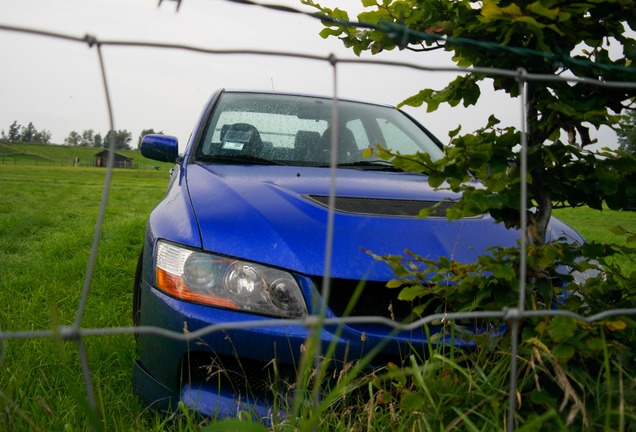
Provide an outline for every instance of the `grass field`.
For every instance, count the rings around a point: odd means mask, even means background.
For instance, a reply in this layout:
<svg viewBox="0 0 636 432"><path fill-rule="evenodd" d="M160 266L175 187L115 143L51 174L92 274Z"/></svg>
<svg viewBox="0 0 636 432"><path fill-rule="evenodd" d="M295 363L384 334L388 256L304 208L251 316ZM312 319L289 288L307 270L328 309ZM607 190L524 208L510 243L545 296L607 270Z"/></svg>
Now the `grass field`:
<svg viewBox="0 0 636 432"><path fill-rule="evenodd" d="M13 143L0 141L0 164L7 165L22 165L53 166L72 166L76 157L80 159L80 166L86 167L95 165L95 154L104 149L98 148L80 147L61 145L50 145L31 143ZM132 158L135 168L140 169L168 169L171 165L144 158L138 150L117 150L117 153Z"/></svg>
<svg viewBox="0 0 636 432"><path fill-rule="evenodd" d="M69 325L74 321L85 274L106 171L99 168L18 164L0 164L0 327L5 331L50 329L58 325ZM5 340L0 351L0 430L12 431L53 430L88 430L88 423L83 380L75 343L48 339ZM132 287L137 256L142 244L146 217L163 195L167 184L167 170L115 170L99 252L86 311L81 325L85 328L131 326ZM135 349L133 335L89 337L86 341L93 382L106 431L163 430L168 427L162 418L143 410L131 392L130 385ZM558 215L591 239L600 240L610 239L609 225L619 224L636 233L636 213L576 209L557 211ZM170 425L171 430L187 430L186 425Z"/></svg>
<svg viewBox="0 0 636 432"><path fill-rule="evenodd" d="M0 325L3 330L25 330L48 329L55 325L69 325L74 321L85 276L106 170L96 168L50 167L19 165L0 165L0 305ZM83 380L78 360L76 344L45 339L10 340L3 346L0 382L0 430L82 430L86 428L86 413L82 408L85 399ZM164 194L167 182L167 171L115 170L101 242L90 295L82 328L130 326L133 276L148 213ZM144 426L134 427L142 412L130 390L131 368L134 356L133 335L103 337L86 341L95 385L105 416L106 430L143 430Z"/></svg>

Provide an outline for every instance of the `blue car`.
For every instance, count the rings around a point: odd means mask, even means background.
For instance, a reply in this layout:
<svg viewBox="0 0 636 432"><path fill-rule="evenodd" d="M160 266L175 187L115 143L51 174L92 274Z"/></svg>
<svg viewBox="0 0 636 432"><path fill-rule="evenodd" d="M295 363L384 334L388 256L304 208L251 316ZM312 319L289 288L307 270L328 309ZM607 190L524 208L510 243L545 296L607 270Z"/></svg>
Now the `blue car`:
<svg viewBox="0 0 636 432"><path fill-rule="evenodd" d="M443 155L442 145L429 131L401 110L388 106L302 95L220 90L212 96L204 110L181 157L176 137L149 134L142 139L142 152L146 157L176 163L170 177L167 193L150 215L135 280L133 313L136 326L154 326L180 333L196 331L212 325L251 322L255 324L213 332L190 342L143 332L137 336L139 358L134 367L133 389L144 403L159 409L174 408L179 402L207 416L229 416L244 408L266 416L271 405L272 386L295 383L298 363L310 329L291 321L318 313L323 306L322 285L328 277L330 290L326 307L326 317L359 316L380 316L399 322L409 319L412 305L397 299L398 290L385 288L394 275L389 267L368 254L401 254L406 248L431 259L445 256L461 262L473 261L489 247L515 245L520 235L485 216L448 221L443 206L437 206L427 218L416 217L421 209L458 199L453 193L430 188L425 175L397 171L391 164L368 155L377 144L406 155L425 151L435 160ZM339 333L328 325L319 333L324 347L335 342L334 365L355 361L378 347L372 364L399 363L410 349L422 352L428 343L424 330L397 333L389 326L366 323L346 324ZM582 241L578 234L555 219L550 229ZM351 307L350 302L358 286L364 287L361 296ZM255 326L265 320L277 320L278 326ZM326 254L327 239L331 238L331 255Z"/></svg>

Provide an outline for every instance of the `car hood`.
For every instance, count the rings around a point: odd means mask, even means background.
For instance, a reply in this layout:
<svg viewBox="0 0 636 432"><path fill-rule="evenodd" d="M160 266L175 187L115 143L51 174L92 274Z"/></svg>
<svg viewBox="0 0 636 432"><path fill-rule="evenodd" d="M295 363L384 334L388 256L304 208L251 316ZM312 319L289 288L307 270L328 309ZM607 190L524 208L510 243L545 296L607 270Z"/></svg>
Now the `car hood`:
<svg viewBox="0 0 636 432"><path fill-rule="evenodd" d="M258 262L313 276L324 276L329 212L326 205L331 185L329 168L240 165L206 165L192 164L187 166L186 183L200 232L202 248L211 252ZM335 196L345 200L346 210L333 212L333 239L330 277L338 278L386 281L394 274L386 264L375 261L370 254L403 254L406 248L432 260L444 256L460 261L472 261L489 246L515 244L520 234L495 223L489 216L450 221L443 217L420 218L390 214L397 208L456 198L452 193L432 190L428 185L426 176L411 173L338 169L335 179Z"/></svg>

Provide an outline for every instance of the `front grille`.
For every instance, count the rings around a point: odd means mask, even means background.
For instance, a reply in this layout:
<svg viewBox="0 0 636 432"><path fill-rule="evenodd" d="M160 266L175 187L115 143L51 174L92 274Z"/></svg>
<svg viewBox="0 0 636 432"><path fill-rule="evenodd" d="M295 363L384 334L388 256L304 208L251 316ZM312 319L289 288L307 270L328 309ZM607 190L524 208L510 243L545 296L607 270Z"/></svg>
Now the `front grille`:
<svg viewBox="0 0 636 432"><path fill-rule="evenodd" d="M287 392L296 380L296 371L291 365L274 365L274 362L260 362L252 360L239 359L234 357L222 356L207 352L192 351L183 360L183 378L197 382L206 382L213 385L218 384L220 388L231 389L234 394L256 397L263 397L274 393Z"/></svg>
<svg viewBox="0 0 636 432"><path fill-rule="evenodd" d="M354 280L340 279L332 279L328 305L331 311L338 317L345 316L349 304L359 284L362 284L362 292L358 299L352 306L348 316L379 316L391 319L397 322L408 322L418 318L412 314L412 309L420 304L422 300L416 300L412 302L399 300L398 296L401 289L389 289L384 282L362 282ZM433 313L437 304L431 304L425 313ZM318 287L322 286L322 278L316 278L313 282Z"/></svg>
<svg viewBox="0 0 636 432"><path fill-rule="evenodd" d="M334 210L340 212L358 214L382 216L412 217L416 217L422 209L429 209L429 217L446 217L447 209L456 203L449 200L443 201L421 200L393 199L357 197L347 197L337 196L335 200ZM305 195L306 198L322 206L329 207L329 196L321 195Z"/></svg>

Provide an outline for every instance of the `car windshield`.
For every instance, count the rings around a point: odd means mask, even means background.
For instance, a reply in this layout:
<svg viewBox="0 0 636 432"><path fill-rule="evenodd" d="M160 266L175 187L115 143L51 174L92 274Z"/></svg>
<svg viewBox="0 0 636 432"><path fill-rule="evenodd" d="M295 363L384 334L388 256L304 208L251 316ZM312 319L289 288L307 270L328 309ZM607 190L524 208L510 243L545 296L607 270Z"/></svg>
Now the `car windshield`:
<svg viewBox="0 0 636 432"><path fill-rule="evenodd" d="M333 102L329 99L304 96L249 93L223 93L217 103L205 129L205 133L196 153L196 160L217 163L275 164L311 166L325 166L329 165L333 138L337 139L338 153L337 162L343 166L358 167L386 167L386 163L373 156L366 158L365 149L374 148L378 145L402 154L428 153L434 161L442 156L442 151L438 143L431 135L402 112L392 107L339 100L337 110L338 126L332 125Z"/></svg>

